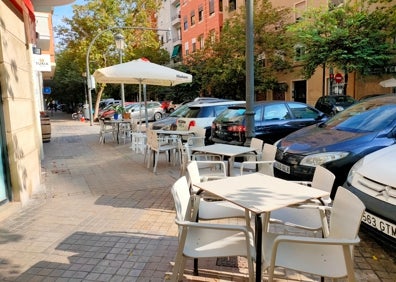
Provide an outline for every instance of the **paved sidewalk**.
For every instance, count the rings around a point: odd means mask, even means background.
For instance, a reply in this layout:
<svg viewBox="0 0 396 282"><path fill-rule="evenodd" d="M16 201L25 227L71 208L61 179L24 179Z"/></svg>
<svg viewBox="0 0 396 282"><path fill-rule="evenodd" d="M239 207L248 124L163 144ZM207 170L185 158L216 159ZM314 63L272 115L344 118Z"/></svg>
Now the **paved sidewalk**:
<svg viewBox="0 0 396 282"><path fill-rule="evenodd" d="M159 161L158 173L154 174L143 165L143 155L132 153L129 143L119 145L109 140L104 144L99 144L98 139L99 125L89 126L89 122L72 121L70 115L56 112L51 121L52 129L51 143L44 143L45 158L42 162L42 191L34 196L31 202L22 208L9 209L18 204L11 204L6 208L0 206L0 281L163 281L169 278L177 247L177 228L174 222L174 207L170 188L179 175L178 168L166 165L165 161ZM355 250L356 274L358 281L396 281L396 268L393 259L365 233L361 232L362 243ZM243 259L226 261L206 260L200 261L200 277L191 276L192 262L187 264L186 281L247 281L246 263ZM283 278L276 281L319 281L318 277L306 276L290 271L280 270L276 273Z"/></svg>

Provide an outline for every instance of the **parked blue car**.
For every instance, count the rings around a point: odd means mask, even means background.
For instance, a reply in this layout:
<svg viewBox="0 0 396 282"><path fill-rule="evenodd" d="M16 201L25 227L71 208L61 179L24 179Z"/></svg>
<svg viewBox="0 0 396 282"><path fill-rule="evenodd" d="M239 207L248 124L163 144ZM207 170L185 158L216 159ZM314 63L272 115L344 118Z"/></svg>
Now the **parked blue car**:
<svg viewBox="0 0 396 282"><path fill-rule="evenodd" d="M292 180L311 180L313 176L316 165L321 165L325 167L335 174L336 178L333 190L330 196L334 197L336 191L336 187L343 185L347 178L348 173L353 164L366 155L380 149L396 143L396 95L386 95L376 98L372 98L355 104L334 116L326 122L307 127L290 134L276 143L277 147L276 160L274 164L274 173L276 177Z"/></svg>

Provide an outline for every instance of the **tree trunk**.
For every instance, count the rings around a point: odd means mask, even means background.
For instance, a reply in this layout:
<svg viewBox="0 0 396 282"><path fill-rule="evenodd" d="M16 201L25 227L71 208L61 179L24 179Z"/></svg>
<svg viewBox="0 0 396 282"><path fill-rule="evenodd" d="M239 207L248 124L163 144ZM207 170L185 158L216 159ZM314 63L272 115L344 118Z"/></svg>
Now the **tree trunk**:
<svg viewBox="0 0 396 282"><path fill-rule="evenodd" d="M344 73L344 82L343 95L347 95L347 91L348 79L348 73L346 70Z"/></svg>
<svg viewBox="0 0 396 282"><path fill-rule="evenodd" d="M103 86L102 85L97 93L97 94L94 110L94 114L93 119L94 121L98 119L99 108L100 100L101 102L101 97L105 87Z"/></svg>

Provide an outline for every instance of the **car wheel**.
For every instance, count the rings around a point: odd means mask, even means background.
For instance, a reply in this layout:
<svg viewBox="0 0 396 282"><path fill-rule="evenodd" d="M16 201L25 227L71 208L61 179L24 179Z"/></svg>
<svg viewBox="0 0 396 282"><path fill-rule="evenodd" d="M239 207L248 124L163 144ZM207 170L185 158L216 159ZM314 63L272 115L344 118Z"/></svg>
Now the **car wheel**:
<svg viewBox="0 0 396 282"><path fill-rule="evenodd" d="M154 114L154 120L157 121L161 119L162 118L162 114L158 112Z"/></svg>

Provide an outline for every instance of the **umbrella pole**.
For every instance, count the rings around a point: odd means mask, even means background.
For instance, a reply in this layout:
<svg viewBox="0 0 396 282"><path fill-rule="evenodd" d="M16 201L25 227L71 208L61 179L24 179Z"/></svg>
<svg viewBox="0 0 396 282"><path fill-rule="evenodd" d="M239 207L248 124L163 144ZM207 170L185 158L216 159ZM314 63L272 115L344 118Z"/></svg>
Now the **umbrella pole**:
<svg viewBox="0 0 396 282"><path fill-rule="evenodd" d="M141 132L141 82L139 82L139 132Z"/></svg>
<svg viewBox="0 0 396 282"><path fill-rule="evenodd" d="M147 101L146 88L146 84L143 84L143 93L144 97L145 109L145 116L146 130L148 127L148 116Z"/></svg>

